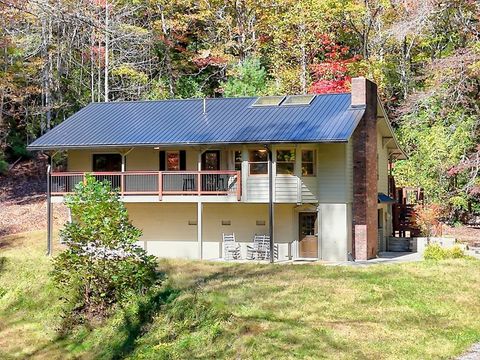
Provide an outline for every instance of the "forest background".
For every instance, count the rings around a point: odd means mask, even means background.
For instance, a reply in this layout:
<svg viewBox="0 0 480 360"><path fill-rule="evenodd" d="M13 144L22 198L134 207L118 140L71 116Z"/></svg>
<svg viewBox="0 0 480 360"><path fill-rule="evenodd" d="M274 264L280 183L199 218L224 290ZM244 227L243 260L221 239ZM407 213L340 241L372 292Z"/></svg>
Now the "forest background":
<svg viewBox="0 0 480 360"><path fill-rule="evenodd" d="M397 186L423 187L428 202L446 205L448 221L465 221L480 213L480 148L479 144L480 96L480 2L473 0L258 0L0 0L0 172L5 172L12 162L33 156L25 149L29 143L90 102L128 100L343 92L348 90L353 76L366 76L377 83L382 101L408 159L396 162L394 170Z"/></svg>

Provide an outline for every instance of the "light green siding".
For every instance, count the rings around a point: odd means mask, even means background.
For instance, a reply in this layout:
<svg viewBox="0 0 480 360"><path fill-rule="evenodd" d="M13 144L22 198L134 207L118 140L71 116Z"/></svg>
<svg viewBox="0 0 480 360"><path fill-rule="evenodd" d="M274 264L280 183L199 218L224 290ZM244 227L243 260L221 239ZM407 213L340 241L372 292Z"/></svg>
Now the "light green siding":
<svg viewBox="0 0 480 360"><path fill-rule="evenodd" d="M352 165L346 165L347 160L351 162L351 145L343 143L338 144L320 144L318 154L319 159L318 163L319 193L319 203L346 203L351 202L352 196Z"/></svg>

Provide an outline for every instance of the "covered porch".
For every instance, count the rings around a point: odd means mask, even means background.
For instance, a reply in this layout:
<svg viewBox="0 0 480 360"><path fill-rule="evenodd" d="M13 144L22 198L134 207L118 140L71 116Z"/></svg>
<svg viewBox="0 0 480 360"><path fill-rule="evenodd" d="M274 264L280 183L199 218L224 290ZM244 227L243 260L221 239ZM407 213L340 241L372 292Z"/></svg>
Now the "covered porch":
<svg viewBox="0 0 480 360"><path fill-rule="evenodd" d="M84 182L88 173L100 181L107 181L111 184L113 188L117 189L122 197L135 196L156 196L160 202L164 196L177 195L195 195L199 196L208 195L235 197L237 201L241 201L241 178L240 171L230 170L220 170L216 171L137 171L103 172L53 172L49 174L50 182L50 190L52 196L61 196L73 192L75 187L79 183Z"/></svg>

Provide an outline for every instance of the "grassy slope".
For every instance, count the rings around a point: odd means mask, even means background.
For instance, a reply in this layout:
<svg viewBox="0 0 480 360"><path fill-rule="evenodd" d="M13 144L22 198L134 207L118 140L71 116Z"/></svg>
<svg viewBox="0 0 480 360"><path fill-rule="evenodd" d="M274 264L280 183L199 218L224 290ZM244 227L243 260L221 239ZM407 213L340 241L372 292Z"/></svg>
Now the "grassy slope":
<svg viewBox="0 0 480 360"><path fill-rule="evenodd" d="M480 323L478 313L480 302L480 261L378 265L365 268L311 266L307 265L275 266L248 264L230 264L187 261L162 261L160 266L167 276L163 288L142 299L132 299L131 303L118 311L112 319L94 329L81 328L69 337L59 338L54 330L61 324L57 314L60 306L56 290L48 281L49 260L42 256L44 235L38 232L0 239L0 358L22 358L28 356L49 359L75 357L104 359L126 357L134 359L251 358L419 359L448 358L463 351L480 338Z"/></svg>

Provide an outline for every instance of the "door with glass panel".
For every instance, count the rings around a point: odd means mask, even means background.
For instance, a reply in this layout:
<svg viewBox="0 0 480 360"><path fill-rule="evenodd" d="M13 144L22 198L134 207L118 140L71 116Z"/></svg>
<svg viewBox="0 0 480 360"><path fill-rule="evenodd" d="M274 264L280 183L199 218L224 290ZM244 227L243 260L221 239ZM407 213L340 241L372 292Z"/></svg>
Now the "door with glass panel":
<svg viewBox="0 0 480 360"><path fill-rule="evenodd" d="M299 214L299 258L318 258L318 237L317 231L318 227L317 220L317 212L303 212Z"/></svg>

